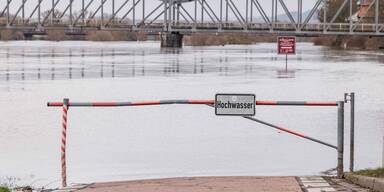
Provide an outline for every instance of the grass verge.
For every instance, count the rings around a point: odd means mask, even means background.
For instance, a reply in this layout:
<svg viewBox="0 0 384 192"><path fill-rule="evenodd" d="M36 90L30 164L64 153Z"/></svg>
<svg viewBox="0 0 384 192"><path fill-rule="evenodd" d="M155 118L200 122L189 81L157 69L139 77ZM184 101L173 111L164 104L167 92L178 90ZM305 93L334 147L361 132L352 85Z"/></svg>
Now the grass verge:
<svg viewBox="0 0 384 192"><path fill-rule="evenodd" d="M372 169L366 169L354 172L356 173L354 174L365 176L373 177L384 178L384 167L380 168Z"/></svg>
<svg viewBox="0 0 384 192"><path fill-rule="evenodd" d="M10 189L9 188L0 186L0 192L10 192Z"/></svg>

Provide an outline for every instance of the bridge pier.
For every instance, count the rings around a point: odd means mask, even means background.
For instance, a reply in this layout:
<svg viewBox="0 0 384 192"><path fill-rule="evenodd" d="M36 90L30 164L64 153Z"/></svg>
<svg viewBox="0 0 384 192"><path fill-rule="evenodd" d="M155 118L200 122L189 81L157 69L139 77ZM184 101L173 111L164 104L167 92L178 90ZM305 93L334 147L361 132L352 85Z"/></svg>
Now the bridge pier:
<svg viewBox="0 0 384 192"><path fill-rule="evenodd" d="M178 32L164 32L162 33L161 34L161 47L174 48L181 48L183 44L183 34L181 34Z"/></svg>

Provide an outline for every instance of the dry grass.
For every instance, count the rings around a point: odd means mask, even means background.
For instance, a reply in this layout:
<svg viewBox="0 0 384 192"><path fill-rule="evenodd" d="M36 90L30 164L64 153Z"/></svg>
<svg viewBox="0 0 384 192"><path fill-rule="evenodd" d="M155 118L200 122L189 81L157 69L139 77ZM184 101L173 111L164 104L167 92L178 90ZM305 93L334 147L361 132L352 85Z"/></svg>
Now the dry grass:
<svg viewBox="0 0 384 192"><path fill-rule="evenodd" d="M140 32L136 33L136 39L139 41L146 41L147 39L147 33L145 32Z"/></svg>
<svg viewBox="0 0 384 192"><path fill-rule="evenodd" d="M135 41L138 39L136 34L131 32L119 31L89 31L86 39L92 41Z"/></svg>
<svg viewBox="0 0 384 192"><path fill-rule="evenodd" d="M331 37L327 36L328 37L317 37L312 39L312 42L316 45L327 46L339 48L350 49L380 49L384 48L384 38L376 37L372 37L352 36L335 36Z"/></svg>
<svg viewBox="0 0 384 192"><path fill-rule="evenodd" d="M384 178L384 168L378 168L374 169L369 169L361 170L354 173L356 174L366 176L373 177L377 177Z"/></svg>
<svg viewBox="0 0 384 192"><path fill-rule="evenodd" d="M65 32L62 30L50 30L48 31L47 32L47 40L54 41L62 41L67 40L67 38Z"/></svg>
<svg viewBox="0 0 384 192"><path fill-rule="evenodd" d="M18 31L14 33L14 40L24 40L25 39L24 34L23 32L19 31Z"/></svg>
<svg viewBox="0 0 384 192"><path fill-rule="evenodd" d="M24 40L24 33L22 31L9 29L2 29L4 30L0 30L0 40L3 41L20 40Z"/></svg>
<svg viewBox="0 0 384 192"><path fill-rule="evenodd" d="M0 38L2 41L6 41L13 40L13 31L9 29L3 29L5 30L1 30L0 33Z"/></svg>
<svg viewBox="0 0 384 192"><path fill-rule="evenodd" d="M184 40L184 44L188 46L215 46L219 45L236 44L253 44L259 42L275 42L276 40L276 36L272 35L263 35L253 34L235 33L231 33L219 34L215 33L207 34L199 33L195 33L190 36L185 36Z"/></svg>
<svg viewBox="0 0 384 192"><path fill-rule="evenodd" d="M137 39L136 34L132 32L120 31L114 31L112 32L111 32L114 38L114 41L136 41Z"/></svg>
<svg viewBox="0 0 384 192"><path fill-rule="evenodd" d="M107 31L91 31L87 34L87 38L86 39L90 41L113 41L114 39L114 38L111 32Z"/></svg>
<svg viewBox="0 0 384 192"><path fill-rule="evenodd" d="M6 25L7 23L7 19L4 15L4 17L0 17L0 25Z"/></svg>

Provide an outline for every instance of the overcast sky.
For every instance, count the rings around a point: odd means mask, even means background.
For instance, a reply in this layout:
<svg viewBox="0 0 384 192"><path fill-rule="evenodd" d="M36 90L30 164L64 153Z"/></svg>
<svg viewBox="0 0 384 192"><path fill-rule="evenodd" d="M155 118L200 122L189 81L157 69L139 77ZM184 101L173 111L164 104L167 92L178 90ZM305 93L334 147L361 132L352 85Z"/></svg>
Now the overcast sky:
<svg viewBox="0 0 384 192"><path fill-rule="evenodd" d="M149 13L162 2L159 0L145 0L145 12ZM272 13L271 12L272 0L258 0L263 7L268 16ZM217 14L219 17L220 0L206 0L208 3ZM27 0L26 9L26 14L28 17L31 13L38 0ZM232 0L236 5L242 14L245 16L245 10L246 0ZM298 1L296 0L284 0L287 6L292 12L297 11ZM317 0L303 0L303 9L304 11L312 8ZM21 4L22 0L12 0L12 3L10 7L11 13L15 13L18 8ZM112 0L107 0L104 7L104 13L112 13ZM189 3L185 3L184 6L193 17L194 12L193 10L194 4L193 2ZM128 9L132 6L133 0L130 0L128 4L123 8L119 14L120 17L125 14ZM52 0L43 0L42 7L43 10L49 9L52 4ZM81 0L74 0L74 12L81 10ZM61 0L57 7L59 9L64 10L64 9L70 0ZM96 10L96 9L102 0L94 0L94 2L89 8L89 10ZM140 1L139 7L136 11L136 17L142 16L142 5ZM118 8L125 0L115 0L115 7L116 11ZM5 5L7 0L0 0L1 3L0 6L2 10ZM280 14L285 13L279 4L279 9L278 13ZM254 16L258 17L259 15L255 7L254 10ZM201 9L199 6L198 11L198 15ZM86 3L90 2L90 0L85 0ZM131 18L131 15L127 17ZM136 2L139 0L135 0ZM225 0L222 1L225 2Z"/></svg>

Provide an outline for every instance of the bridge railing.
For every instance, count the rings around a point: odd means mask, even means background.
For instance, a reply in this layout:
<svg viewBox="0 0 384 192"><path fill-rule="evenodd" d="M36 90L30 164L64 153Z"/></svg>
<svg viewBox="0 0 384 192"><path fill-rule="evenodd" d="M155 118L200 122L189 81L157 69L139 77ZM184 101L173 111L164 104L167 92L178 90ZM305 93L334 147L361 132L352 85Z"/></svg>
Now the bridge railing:
<svg viewBox="0 0 384 192"><path fill-rule="evenodd" d="M24 19L18 17L12 20L12 25L10 26L6 18L0 16L0 27L16 27L29 29L34 27L59 28L66 30L76 28L83 28L83 27L109 30L120 29L142 31L150 30L163 31L169 29L169 30L194 31L207 31L218 32L227 30L228 31L271 31L292 32L299 33L303 32L321 34L327 34L327 32L334 34L357 34L359 33L376 35L383 34L384 23L374 24L376 23L353 23L352 25L349 23L310 23L305 25L285 22L277 22L270 24L269 23L255 22L242 23L233 21L229 22L201 22L175 21L164 24L164 21L160 20L156 21L147 21L143 23L139 20L134 21L128 20L121 20L117 18L113 19L106 18L102 19L96 18L82 20L74 24L69 18L53 19L47 19L44 23L36 18Z"/></svg>

